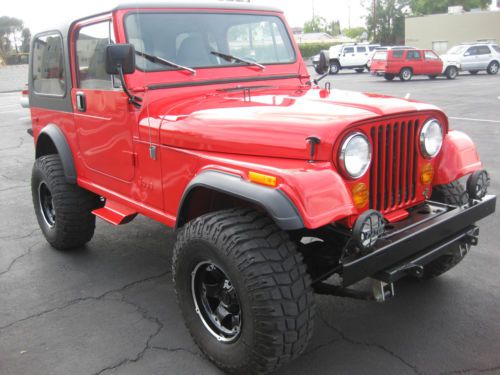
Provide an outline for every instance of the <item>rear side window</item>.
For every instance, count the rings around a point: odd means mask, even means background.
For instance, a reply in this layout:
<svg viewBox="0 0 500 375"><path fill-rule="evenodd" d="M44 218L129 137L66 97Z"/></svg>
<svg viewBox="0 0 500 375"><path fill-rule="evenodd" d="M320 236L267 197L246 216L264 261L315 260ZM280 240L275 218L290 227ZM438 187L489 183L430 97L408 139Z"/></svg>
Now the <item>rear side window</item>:
<svg viewBox="0 0 500 375"><path fill-rule="evenodd" d="M366 52L366 47L358 47L356 48L358 53L362 53Z"/></svg>
<svg viewBox="0 0 500 375"><path fill-rule="evenodd" d="M373 60L386 60L387 58L387 51L376 51L374 55Z"/></svg>
<svg viewBox="0 0 500 375"><path fill-rule="evenodd" d="M411 50L407 52L407 59L410 60L417 60L421 59L421 55L420 51L413 51Z"/></svg>
<svg viewBox="0 0 500 375"><path fill-rule="evenodd" d="M111 30L111 23L108 21L82 27L77 34L76 43L76 52L78 68L78 87L86 89L109 90L113 88L111 76L106 73L105 66L105 46L113 42Z"/></svg>
<svg viewBox="0 0 500 375"><path fill-rule="evenodd" d="M66 76L64 68L63 49L62 36L56 33L40 36L34 41L33 48L33 61L32 66L33 88L36 93L49 95L64 96L66 89Z"/></svg>
<svg viewBox="0 0 500 375"><path fill-rule="evenodd" d="M478 46L477 49L479 55L488 54L492 53L491 52L488 46Z"/></svg>
<svg viewBox="0 0 500 375"><path fill-rule="evenodd" d="M403 54L404 54L404 50L393 50L392 55L393 58L402 58Z"/></svg>

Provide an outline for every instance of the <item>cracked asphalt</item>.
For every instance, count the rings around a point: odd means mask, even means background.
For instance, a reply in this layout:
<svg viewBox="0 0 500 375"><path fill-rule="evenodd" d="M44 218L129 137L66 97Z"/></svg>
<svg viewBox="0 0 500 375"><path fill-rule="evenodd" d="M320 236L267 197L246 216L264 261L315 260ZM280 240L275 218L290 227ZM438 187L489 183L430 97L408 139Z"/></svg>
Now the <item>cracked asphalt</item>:
<svg viewBox="0 0 500 375"><path fill-rule="evenodd" d="M204 358L192 341L184 326L176 304L170 272L170 260L176 233L143 216L126 225L117 228L98 220L95 238L83 249L70 253L55 251L43 239L33 212L29 182L34 153L32 139L25 131L29 126L29 112L19 107L19 93L2 93L0 97L0 200L0 375L48 374L220 374L219 370ZM396 286L396 298L383 304L335 297L317 296L318 309L315 334L305 354L278 373L287 374L500 374L500 230L500 215L496 214L482 222L480 244L454 269L438 279L429 282L401 281ZM435 103L449 113L451 127L468 132L477 143L480 154L492 177L491 193L500 193L500 164L497 159L500 145L500 76L460 76L456 81L417 79L409 83L391 82L364 74L343 73L329 79L334 87L404 96L410 92L411 98Z"/></svg>

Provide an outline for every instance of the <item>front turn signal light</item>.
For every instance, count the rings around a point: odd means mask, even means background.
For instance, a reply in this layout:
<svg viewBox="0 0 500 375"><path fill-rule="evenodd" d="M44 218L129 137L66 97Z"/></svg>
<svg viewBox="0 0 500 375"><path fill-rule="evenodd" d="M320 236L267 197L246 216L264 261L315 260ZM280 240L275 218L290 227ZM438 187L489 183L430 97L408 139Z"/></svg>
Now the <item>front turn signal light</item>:
<svg viewBox="0 0 500 375"><path fill-rule="evenodd" d="M271 187L276 187L277 185L277 178L274 176L267 175L256 172L251 171L248 173L248 177L251 182Z"/></svg>
<svg viewBox="0 0 500 375"><path fill-rule="evenodd" d="M368 204L369 198L368 188L367 188L366 184L362 183L358 183L352 188L352 192L353 202L356 208L360 209L364 207Z"/></svg>
<svg viewBox="0 0 500 375"><path fill-rule="evenodd" d="M422 184L427 185L431 184L434 174L434 170L432 164L428 163L426 163L423 167L421 171L421 180Z"/></svg>

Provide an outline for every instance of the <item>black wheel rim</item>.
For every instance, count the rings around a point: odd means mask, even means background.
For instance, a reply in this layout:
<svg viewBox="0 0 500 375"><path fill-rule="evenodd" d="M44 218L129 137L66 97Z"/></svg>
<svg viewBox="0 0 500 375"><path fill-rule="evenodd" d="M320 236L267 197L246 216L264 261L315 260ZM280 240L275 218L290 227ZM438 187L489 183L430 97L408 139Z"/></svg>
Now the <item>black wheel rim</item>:
<svg viewBox="0 0 500 375"><path fill-rule="evenodd" d="M191 274L191 285L193 298L196 312L203 324L207 329L218 341L225 342L231 342L237 339L240 335L242 323L240 302L236 290L228 277L221 268L209 261L204 261L197 264L194 268Z"/></svg>
<svg viewBox="0 0 500 375"><path fill-rule="evenodd" d="M38 188L39 201L41 213L44 220L49 227L54 227L56 220L56 215L53 202L53 198L51 193L47 185L43 182L41 182Z"/></svg>

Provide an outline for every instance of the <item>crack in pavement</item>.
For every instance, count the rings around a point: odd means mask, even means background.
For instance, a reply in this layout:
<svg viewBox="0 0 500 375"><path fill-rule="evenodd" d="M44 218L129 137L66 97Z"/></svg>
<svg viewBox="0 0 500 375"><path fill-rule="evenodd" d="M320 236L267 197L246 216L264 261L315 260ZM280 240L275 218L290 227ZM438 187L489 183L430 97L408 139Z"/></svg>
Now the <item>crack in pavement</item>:
<svg viewBox="0 0 500 375"><path fill-rule="evenodd" d="M25 139L22 137L20 137L19 140L20 142L15 146L11 146L3 148L0 149L0 152L8 150L11 150L20 148L24 143Z"/></svg>
<svg viewBox="0 0 500 375"><path fill-rule="evenodd" d="M20 319L0 327L0 332L6 329L19 323L45 315L52 312L65 309L73 305L77 304L81 302L92 300L102 300L107 296L114 293L120 293L125 290L136 285L152 280L158 279L164 277L172 272L169 270L158 275L152 276L142 279L131 282L126 284L122 287L110 290L98 296L94 296L82 297L71 300L60 306L54 307Z"/></svg>
<svg viewBox="0 0 500 375"><path fill-rule="evenodd" d="M488 368L481 369L479 368L472 368L460 370L456 370L447 372L443 372L439 374L441 375L445 375L462 374L466 374L474 371L475 372L483 373L496 371L500 369L500 365Z"/></svg>
<svg viewBox="0 0 500 375"><path fill-rule="evenodd" d="M30 254L33 248L37 245L38 245L38 242L34 244L30 246L29 246L28 250L24 253L20 255L13 259L9 265L5 270L0 272L0 277L4 275L9 272L17 261L21 259Z"/></svg>
<svg viewBox="0 0 500 375"><path fill-rule="evenodd" d="M37 227L38 228L35 228L27 234L19 235L20 236L14 235L0 236L0 240L18 240L27 238L32 236L37 232L41 230Z"/></svg>
<svg viewBox="0 0 500 375"><path fill-rule="evenodd" d="M16 186L7 187L9 188L0 189L0 192L4 192L6 191L13 190L21 188L26 187L26 185L14 185Z"/></svg>
<svg viewBox="0 0 500 375"><path fill-rule="evenodd" d="M354 345L359 345L369 347L375 347L385 352L391 356L395 358L408 367L415 373L419 375L425 374L419 370L417 366L413 365L395 353L380 344L354 340L348 337L339 329L335 327L325 320L323 316L319 312L318 316L325 325L333 330L339 334L343 340ZM314 352L320 348L327 346L338 340L336 339L327 344L322 345L307 354Z"/></svg>

